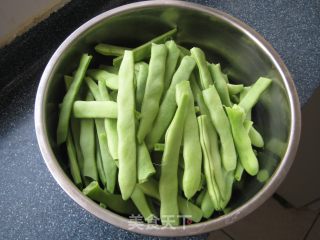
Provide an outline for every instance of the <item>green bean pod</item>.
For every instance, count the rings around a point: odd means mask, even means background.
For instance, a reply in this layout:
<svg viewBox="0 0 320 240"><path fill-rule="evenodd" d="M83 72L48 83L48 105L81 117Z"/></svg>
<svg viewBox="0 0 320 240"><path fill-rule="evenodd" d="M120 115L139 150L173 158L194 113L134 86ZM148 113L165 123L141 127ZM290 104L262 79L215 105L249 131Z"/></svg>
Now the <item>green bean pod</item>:
<svg viewBox="0 0 320 240"><path fill-rule="evenodd" d="M119 87L117 99L118 105L118 119L117 123L118 139L119 172L118 179L120 189L123 199L125 200L129 199L135 188L137 175L136 150L135 118L134 73L134 59L132 51L125 51L124 56L119 71Z"/></svg>
<svg viewBox="0 0 320 240"><path fill-rule="evenodd" d="M136 186L131 196L131 198L133 202L137 208L144 218L146 222L147 222L151 223L153 219L154 216L151 210L147 201L146 197L143 192L140 188Z"/></svg>
<svg viewBox="0 0 320 240"><path fill-rule="evenodd" d="M202 213L200 209L195 205L193 203L178 195L178 199L179 211L183 216L187 216L191 218L191 220L195 222L199 222L200 221L202 217ZM159 187L159 183L155 180L153 178L149 178L149 180L148 181L138 185L139 188L147 195L151 197L160 201Z"/></svg>
<svg viewBox="0 0 320 240"><path fill-rule="evenodd" d="M139 112L141 110L141 106L142 104L145 91L146 84L148 75L148 64L143 62L140 62L135 64L135 69L137 70L136 79L136 108Z"/></svg>
<svg viewBox="0 0 320 240"><path fill-rule="evenodd" d="M116 102L112 101L75 101L73 105L73 116L76 118L117 118L118 116L118 112L117 107L118 109L118 105Z"/></svg>
<svg viewBox="0 0 320 240"><path fill-rule="evenodd" d="M183 134L183 158L184 162L183 181L182 185L184 194L188 200L197 192L201 182L201 175L202 157L201 146L199 140L199 132L197 120L194 107L194 100L189 81L185 81L182 83L189 93L190 98L189 99L188 108L189 110L186 117Z"/></svg>
<svg viewBox="0 0 320 240"><path fill-rule="evenodd" d="M177 66L180 54L180 51L178 47L174 41L172 39L171 41L167 41L165 44L167 48L168 52L168 55L166 61L165 73L164 82L164 91L166 91L169 87L171 83L171 81Z"/></svg>
<svg viewBox="0 0 320 240"><path fill-rule="evenodd" d="M156 171L152 163L150 155L148 150L144 142L143 143L138 145L137 148L137 168L138 182L141 183L142 183L148 180L148 178L154 174L155 174Z"/></svg>
<svg viewBox="0 0 320 240"><path fill-rule="evenodd" d="M219 95L214 85L212 85L207 89L203 91L203 95L205 103L209 111L211 119L215 128L219 135L221 143L222 158L223 166L227 171L231 171L235 169L237 162L237 158L234 144L231 131L230 124L227 117L222 105Z"/></svg>
<svg viewBox="0 0 320 240"><path fill-rule="evenodd" d="M244 86L243 84L229 84L228 82L227 87L230 97L232 95L234 95L239 94L242 90L243 92Z"/></svg>
<svg viewBox="0 0 320 240"><path fill-rule="evenodd" d="M221 162L219 152L218 144L217 135L215 131L210 122L209 117L205 115L198 116L198 120L200 135L200 141L203 153L204 163L204 172L206 177L207 187L209 193L212 200L214 206L216 210L220 210L220 202L223 197L225 190L225 184L221 167ZM218 180L219 182L220 185L218 185Z"/></svg>
<svg viewBox="0 0 320 240"><path fill-rule="evenodd" d="M196 62L199 70L200 77L202 90L207 89L213 82L210 72L208 68L207 63L204 52L199 48L193 47L190 51L192 56Z"/></svg>
<svg viewBox="0 0 320 240"><path fill-rule="evenodd" d="M189 56L185 56L182 60L179 66L174 75L171 83L169 88L165 94L158 113L154 122L153 127L149 133L146 138L146 144L150 150L154 145L160 141L168 127L174 115L176 108L176 103L175 99L176 93L176 85L184 80L188 80L195 66L195 61Z"/></svg>
<svg viewBox="0 0 320 240"><path fill-rule="evenodd" d="M157 115L159 110L160 100L163 92L164 86L165 64L166 63L167 51L165 44L156 45L158 44L152 44L151 52L151 56L149 64L148 75L144 96L141 108L141 117L137 135L138 142L141 144L144 140L146 135L149 133L152 128L153 123Z"/></svg>
<svg viewBox="0 0 320 240"><path fill-rule="evenodd" d="M204 101L201 89L200 88L198 85L195 75L196 74L192 74L190 78L190 85L197 104L199 108L202 115L205 115L210 116L209 111Z"/></svg>
<svg viewBox="0 0 320 240"><path fill-rule="evenodd" d="M99 43L101 44L98 44L94 47L95 51L103 55L108 56L121 56L123 55L125 50L128 50L128 48L126 48L109 44Z"/></svg>
<svg viewBox="0 0 320 240"><path fill-rule="evenodd" d="M241 101L240 101L239 105L242 109L243 108L246 113L254 106L259 99L260 95L265 91L272 82L272 80L268 78L260 77L252 86L250 89Z"/></svg>
<svg viewBox="0 0 320 240"><path fill-rule="evenodd" d="M99 90L99 88L95 81L90 77L85 77L85 80L86 84L90 91L96 101L101 101L103 100Z"/></svg>
<svg viewBox="0 0 320 240"><path fill-rule="evenodd" d="M118 159L118 138L117 127L117 123L116 119L106 118L104 121L105 128L107 136L108 146L110 153L113 159ZM102 100L108 101L111 100L107 89L104 83L105 82L99 81L98 84L99 91L102 98Z"/></svg>
<svg viewBox="0 0 320 240"><path fill-rule="evenodd" d="M94 120L92 119L81 119L80 124L80 145L83 158L84 162L83 163L83 176L89 182L93 180L97 181L98 180L98 176L96 164L95 147L95 135ZM89 94L88 92L86 99L86 100L90 101L94 99L90 92Z"/></svg>
<svg viewBox="0 0 320 240"><path fill-rule="evenodd" d="M153 42L155 44L160 44L164 43L169 39L177 32L177 28L175 28L161 35L154 38L142 45L136 48L132 49L132 50L134 57L134 61L137 62L147 59L150 55L151 50ZM113 60L113 65L115 66L119 66L123 60L123 56L120 56L114 59Z"/></svg>
<svg viewBox="0 0 320 240"><path fill-rule="evenodd" d="M204 195L202 200L201 203L201 208L203 215L204 218L209 219L212 215L213 214L215 209L211 199L210 195L208 191L204 191Z"/></svg>
<svg viewBox="0 0 320 240"><path fill-rule="evenodd" d="M107 185L107 181L103 167L102 159L100 150L99 145L99 144L96 144L96 162L98 175L101 183L102 183L103 187L106 187ZM96 142L98 143L98 139L96 137Z"/></svg>
<svg viewBox="0 0 320 240"><path fill-rule="evenodd" d="M176 99L178 107L174 117L166 133L165 138L165 144L166 144L162 159L160 180L159 183L159 189L161 205L160 208L160 217L163 225L170 224L173 226L179 225L179 215L178 200L178 181L177 176L179 157L179 153L182 140L183 128L187 112L188 102L190 97L187 89L183 88L183 82L176 85Z"/></svg>
<svg viewBox="0 0 320 240"><path fill-rule="evenodd" d="M108 208L118 213L123 214L130 215L136 213L137 211L131 200L125 201L122 199L121 195L108 193L100 188L98 182L94 181L93 180L84 190L83 188L83 193L87 196L93 200L104 204Z"/></svg>
<svg viewBox="0 0 320 240"><path fill-rule="evenodd" d="M70 87L67 92L63 99L59 115L57 130L57 144L59 145L66 141L68 133L69 127L69 123L71 115L73 105L82 83L86 72L89 65L91 61L92 57L86 54L83 54L81 58L79 66L75 74L74 79L71 84Z"/></svg>
<svg viewBox="0 0 320 240"><path fill-rule="evenodd" d="M243 124L245 114L244 110L240 107L235 104L232 108L228 107L226 109L229 119L235 144L239 157L241 164L248 173L253 176L258 173L259 167L258 161L253 151L248 133Z"/></svg>
<svg viewBox="0 0 320 240"><path fill-rule="evenodd" d="M100 81L105 82L106 86L111 89L113 90L117 90L118 88L118 84L119 80L118 79L118 75L108 72L104 70L98 69L89 69L87 72L88 75L97 81Z"/></svg>
<svg viewBox="0 0 320 240"><path fill-rule="evenodd" d="M209 68L213 81L214 79L214 84L221 99L222 104L226 106L230 106L232 105L230 99L228 90L227 83L223 75L220 64L209 64L208 68Z"/></svg>
<svg viewBox="0 0 320 240"><path fill-rule="evenodd" d="M79 189L82 189L83 184L82 181L79 166L76 157L76 152L72 138L70 132L68 132L66 141L67 151L69 162L70 171L73 181L75 184Z"/></svg>
<svg viewBox="0 0 320 240"><path fill-rule="evenodd" d="M108 148L107 137L104 126L104 123L102 119L95 119L95 122L98 139L99 144L101 153L102 160L102 164L107 182L107 190L111 193L113 193L115 188L116 183L117 167L114 160L113 159Z"/></svg>

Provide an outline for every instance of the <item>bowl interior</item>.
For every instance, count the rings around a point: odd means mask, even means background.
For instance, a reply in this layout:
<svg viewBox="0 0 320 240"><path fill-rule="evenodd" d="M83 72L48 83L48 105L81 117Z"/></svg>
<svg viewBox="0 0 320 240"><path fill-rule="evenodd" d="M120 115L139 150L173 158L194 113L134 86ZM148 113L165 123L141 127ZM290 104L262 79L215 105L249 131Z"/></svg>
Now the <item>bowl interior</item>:
<svg viewBox="0 0 320 240"><path fill-rule="evenodd" d="M67 41L67 45L57 60L49 77L47 91L45 98L45 122L49 140L55 155L63 168L69 174L66 167L67 158L64 151L55 145L58 106L64 94L64 88L63 75L72 73L78 64L81 54L87 52L94 55L92 66L97 65L97 62L106 64L111 63L109 58L98 56L92 49L98 42L134 47L177 26L178 32L176 39L178 43L188 48L194 46L200 47L205 51L208 61L216 63L220 62L224 72L228 74L229 81L233 83L242 83L246 85L252 84L261 76L272 78L274 83L263 96L254 109L253 114L254 125L264 137L265 143L265 148L259 152L259 158L261 169L265 169L269 174L271 179L287 148L291 124L291 114L288 94L280 72L262 46L258 44L244 31L236 27L233 22L227 20L222 16L218 17L206 11L198 11L180 6L163 5L155 7L144 6L118 13L104 19L92 21L88 25L92 25L83 32L77 32L74 39ZM256 194L267 182L257 181L257 177L246 177L244 183L237 186L238 190L234 192L229 208L234 209L242 205Z"/></svg>

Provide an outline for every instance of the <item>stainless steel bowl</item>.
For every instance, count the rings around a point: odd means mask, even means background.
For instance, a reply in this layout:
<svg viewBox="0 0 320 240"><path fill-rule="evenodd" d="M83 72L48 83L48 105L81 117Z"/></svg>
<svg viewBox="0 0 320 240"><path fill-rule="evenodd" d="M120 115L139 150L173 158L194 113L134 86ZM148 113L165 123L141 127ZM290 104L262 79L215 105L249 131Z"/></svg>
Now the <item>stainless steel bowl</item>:
<svg viewBox="0 0 320 240"><path fill-rule="evenodd" d="M126 5L101 14L82 25L67 38L56 51L47 65L40 81L35 104L35 123L38 142L44 159L52 175L68 195L81 206L89 212L101 219L116 226L128 230L130 225L128 219L112 212L101 208L79 191L69 178L63 167L66 157L55 144L55 137L58 105L61 101L63 96L63 74L72 72L77 65L82 53L87 52L94 54L92 50L95 44L102 42L133 46L150 39L176 26L180 29L176 40L185 47L200 46L206 53L209 61L220 62L232 81L247 84L253 83L260 76L266 76L275 80L271 88L265 93L255 109L253 116L257 127L265 137L266 146L260 157L260 162L263 167L270 175L269 180L264 183L259 182L256 178L247 178L241 192L235 193L230 204L232 211L225 215L197 224L193 224L188 226L163 229L143 228L136 228L131 230L139 233L160 236L182 236L199 234L225 227L235 222L249 214L269 198L275 191L286 175L294 159L300 136L300 106L294 83L285 65L279 56L269 43L250 27L231 16L218 10L190 3L179 1L148 1Z"/></svg>

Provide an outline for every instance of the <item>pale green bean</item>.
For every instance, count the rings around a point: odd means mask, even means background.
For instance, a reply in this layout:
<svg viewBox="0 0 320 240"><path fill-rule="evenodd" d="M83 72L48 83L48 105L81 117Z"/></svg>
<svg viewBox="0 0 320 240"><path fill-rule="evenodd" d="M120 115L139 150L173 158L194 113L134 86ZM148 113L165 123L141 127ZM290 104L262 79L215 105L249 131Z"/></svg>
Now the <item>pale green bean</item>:
<svg viewBox="0 0 320 240"><path fill-rule="evenodd" d="M117 103L112 101L75 101L73 105L73 116L76 118L117 118L118 112L117 107Z"/></svg>

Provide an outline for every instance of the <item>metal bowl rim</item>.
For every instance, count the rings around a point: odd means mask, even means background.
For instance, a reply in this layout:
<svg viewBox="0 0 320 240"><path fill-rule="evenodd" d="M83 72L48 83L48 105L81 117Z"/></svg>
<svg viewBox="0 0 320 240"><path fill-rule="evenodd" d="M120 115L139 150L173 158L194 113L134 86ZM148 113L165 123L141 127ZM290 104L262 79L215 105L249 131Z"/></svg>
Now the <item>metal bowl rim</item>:
<svg viewBox="0 0 320 240"><path fill-rule="evenodd" d="M294 83L288 70L278 53L273 48L262 36L253 29L241 21L219 10L193 3L169 0L163 1L148 1L133 3L121 6L105 12L93 18L82 25L71 34L59 47L55 52L48 63L43 73L38 87L35 104L35 110L34 114L36 134L41 153L48 168L54 178L65 192L78 204L92 214L106 222L118 227L138 233L143 234L157 236L186 236L200 234L219 229L235 222L249 214L261 205L272 195L283 180L292 165L297 149L299 143L301 127L301 116L299 100ZM253 197L243 205L229 213L220 217L200 223L184 226L165 228L150 229L146 228L129 229L128 224L128 219L110 211L102 208L97 204L82 194L63 171L56 158L50 145L47 132L45 125L45 102L48 91L49 82L62 53L77 39L85 32L98 23L113 16L140 9L154 7L162 7L169 6L203 12L221 19L244 33L263 50L276 67L280 74L288 96L289 100L291 115L290 132L288 145L284 157L272 177L264 187Z"/></svg>

